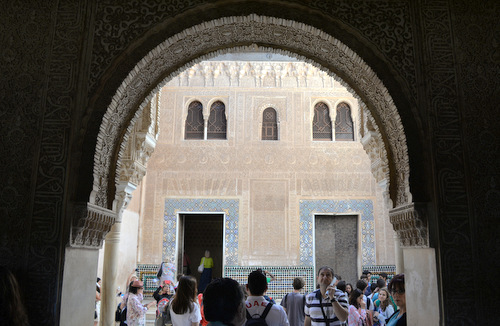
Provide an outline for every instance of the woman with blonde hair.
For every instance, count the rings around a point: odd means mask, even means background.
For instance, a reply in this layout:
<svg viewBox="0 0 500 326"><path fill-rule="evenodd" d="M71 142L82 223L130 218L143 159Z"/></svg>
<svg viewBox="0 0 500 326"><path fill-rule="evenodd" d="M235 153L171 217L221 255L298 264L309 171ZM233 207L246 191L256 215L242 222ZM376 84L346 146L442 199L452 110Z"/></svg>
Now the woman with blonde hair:
<svg viewBox="0 0 500 326"><path fill-rule="evenodd" d="M202 318L201 315L200 307L197 301L197 284L196 279L191 276L182 276L179 281L178 287L170 305L169 305L172 324L178 326L198 326Z"/></svg>

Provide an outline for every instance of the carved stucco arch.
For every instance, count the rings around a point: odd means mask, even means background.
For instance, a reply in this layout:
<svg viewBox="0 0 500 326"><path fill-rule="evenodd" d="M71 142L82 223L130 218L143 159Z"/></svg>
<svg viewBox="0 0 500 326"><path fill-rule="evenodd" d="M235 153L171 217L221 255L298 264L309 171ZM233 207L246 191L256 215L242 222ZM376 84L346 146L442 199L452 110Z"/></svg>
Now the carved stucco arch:
<svg viewBox="0 0 500 326"><path fill-rule="evenodd" d="M112 187L116 187L120 179L119 171L126 143L136 121L152 98L169 80L195 64L218 55L233 52L266 51L295 57L311 64L331 75L336 71L351 77L351 80L363 94L357 94L344 80L338 80L359 100L360 106L368 108L381 124L375 128L384 132L385 142L380 136L378 146L382 146L385 153L390 152L393 165L391 182L395 182L389 195L394 207L408 207L412 202L409 185L409 162L406 138L401 120L394 103L387 89L371 68L354 52L335 38L311 26L289 20L252 14L248 16L227 17L206 22L187 29L167 39L146 55L132 70L117 90L104 116L97 139L96 154L94 160L94 183L89 202L102 207L110 207L109 194L115 194L115 201L119 196ZM133 115L122 139L120 126L127 125L126 117ZM110 180L111 171L118 171L114 180ZM272 44L273 48L260 46L256 44ZM248 44L247 46L231 47L232 44ZM118 157L112 156L119 145ZM323 67L315 62L325 62ZM398 234L402 234L393 223ZM370 147L365 147L369 155ZM362 97L368 102L363 104ZM197 58L190 61L185 58ZM134 103L141 103L138 108ZM308 57L296 54L303 53ZM332 67L328 70L324 66Z"/></svg>

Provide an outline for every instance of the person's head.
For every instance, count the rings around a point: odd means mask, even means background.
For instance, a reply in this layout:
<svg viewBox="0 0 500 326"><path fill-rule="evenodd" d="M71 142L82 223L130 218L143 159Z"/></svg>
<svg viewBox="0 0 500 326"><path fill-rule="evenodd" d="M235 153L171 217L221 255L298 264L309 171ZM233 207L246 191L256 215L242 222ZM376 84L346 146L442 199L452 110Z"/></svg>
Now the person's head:
<svg viewBox="0 0 500 326"><path fill-rule="evenodd" d="M360 279L366 281L368 284L368 276L366 274L362 274L360 277Z"/></svg>
<svg viewBox="0 0 500 326"><path fill-rule="evenodd" d="M210 252L211 251L207 250L205 252L205 257L208 257L206 258L210 257Z"/></svg>
<svg viewBox="0 0 500 326"><path fill-rule="evenodd" d="M385 281L387 281L388 275L387 273L383 272L378 275L380 275L380 279L381 278Z"/></svg>
<svg viewBox="0 0 500 326"><path fill-rule="evenodd" d="M360 290L364 293L364 292L366 289L368 285L368 284L365 279L361 279L356 282L356 288Z"/></svg>
<svg viewBox="0 0 500 326"><path fill-rule="evenodd" d="M6 267L0 266L0 305L2 308L0 311L0 321L5 322L6 325L21 326L28 326L29 322L25 307L22 301L20 288L16 278L12 272L8 269Z"/></svg>
<svg viewBox="0 0 500 326"><path fill-rule="evenodd" d="M380 278L378 278L376 284L379 289L380 289L386 286L385 281L384 279Z"/></svg>
<svg viewBox="0 0 500 326"><path fill-rule="evenodd" d="M346 289L345 293L346 292L349 294L352 292L353 288L352 284L348 283L346 285Z"/></svg>
<svg viewBox="0 0 500 326"><path fill-rule="evenodd" d="M380 301L380 305L383 311L385 311L385 310L390 303L390 297L389 290L385 287L384 287L379 290L379 294L378 298Z"/></svg>
<svg viewBox="0 0 500 326"><path fill-rule="evenodd" d="M100 285L102 284L101 278L97 277L96 283Z"/></svg>
<svg viewBox="0 0 500 326"><path fill-rule="evenodd" d="M405 279L404 274L399 274L394 276L389 284L388 288L390 293L391 293L395 303L400 309L402 309L406 310L405 284Z"/></svg>
<svg viewBox="0 0 500 326"><path fill-rule="evenodd" d="M363 273L364 274L367 276L368 280L369 282L371 278L371 274L372 275L370 271L366 270L364 270Z"/></svg>
<svg viewBox="0 0 500 326"><path fill-rule="evenodd" d="M355 306L356 308L360 308L360 303L362 299L363 301L363 292L359 289L354 289L349 296L349 304Z"/></svg>
<svg viewBox="0 0 500 326"><path fill-rule="evenodd" d="M136 294L143 293L144 286L142 281L138 280L134 280L136 281L131 282L130 287L130 293Z"/></svg>
<svg viewBox="0 0 500 326"><path fill-rule="evenodd" d="M373 294L377 288L377 284L376 283L372 283L368 286L370 286L370 289Z"/></svg>
<svg viewBox="0 0 500 326"><path fill-rule="evenodd" d="M165 280L162 285L162 286L161 294L170 294L171 290L171 288L172 282L169 280Z"/></svg>
<svg viewBox="0 0 500 326"><path fill-rule="evenodd" d="M346 292L346 282L344 281L339 281L336 286L337 288L338 289L344 292Z"/></svg>
<svg viewBox="0 0 500 326"><path fill-rule="evenodd" d="M241 325L245 319L245 298L240 285L237 281L229 278L219 278L213 280L206 288L203 294L203 306L205 319L212 322L219 321L226 325Z"/></svg>
<svg viewBox="0 0 500 326"><path fill-rule="evenodd" d="M301 290L304 286L304 282L303 278L299 277L296 277L295 279L294 277L293 284L292 283L294 290Z"/></svg>
<svg viewBox="0 0 500 326"><path fill-rule="evenodd" d="M322 266L318 271L317 278L317 282L320 286L320 287L324 286L326 288L332 281L334 276L334 272L332 268L328 266Z"/></svg>
<svg viewBox="0 0 500 326"><path fill-rule="evenodd" d="M191 303L196 302L197 290L197 282L195 278L191 276L182 276L179 281L179 282L174 298L172 302L172 310L177 314L183 314L187 312L191 312L194 307Z"/></svg>
<svg viewBox="0 0 500 326"><path fill-rule="evenodd" d="M247 290L248 290L250 295L255 296L260 296L264 294L267 290L268 286L267 285L267 279L263 272L258 270L255 270L250 273L248 277Z"/></svg>

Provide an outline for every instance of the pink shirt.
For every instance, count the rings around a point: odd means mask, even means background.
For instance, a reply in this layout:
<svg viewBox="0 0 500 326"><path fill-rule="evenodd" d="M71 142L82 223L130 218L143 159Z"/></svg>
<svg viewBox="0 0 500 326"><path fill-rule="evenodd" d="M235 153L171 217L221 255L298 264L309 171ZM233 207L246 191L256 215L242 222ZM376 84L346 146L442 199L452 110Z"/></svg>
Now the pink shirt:
<svg viewBox="0 0 500 326"><path fill-rule="evenodd" d="M348 325L351 326L361 326L363 325L363 321L366 320L366 309L360 309L362 308L357 309L352 305L350 305L348 311L349 312L348 317Z"/></svg>

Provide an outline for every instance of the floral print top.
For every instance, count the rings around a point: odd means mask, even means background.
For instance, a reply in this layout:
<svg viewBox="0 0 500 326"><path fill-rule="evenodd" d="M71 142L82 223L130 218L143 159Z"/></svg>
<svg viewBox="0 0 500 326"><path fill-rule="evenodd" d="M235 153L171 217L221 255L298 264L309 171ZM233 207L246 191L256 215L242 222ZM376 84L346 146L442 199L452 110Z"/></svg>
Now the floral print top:
<svg viewBox="0 0 500 326"><path fill-rule="evenodd" d="M145 315L148 308L142 305L143 298L143 294L137 294L129 293L128 297L127 306L127 322L128 326L132 326L145 325Z"/></svg>
<svg viewBox="0 0 500 326"><path fill-rule="evenodd" d="M348 325L351 326L360 326L364 325L364 321L366 320L366 309L357 309L352 305L350 305L348 311L349 312L348 319Z"/></svg>

